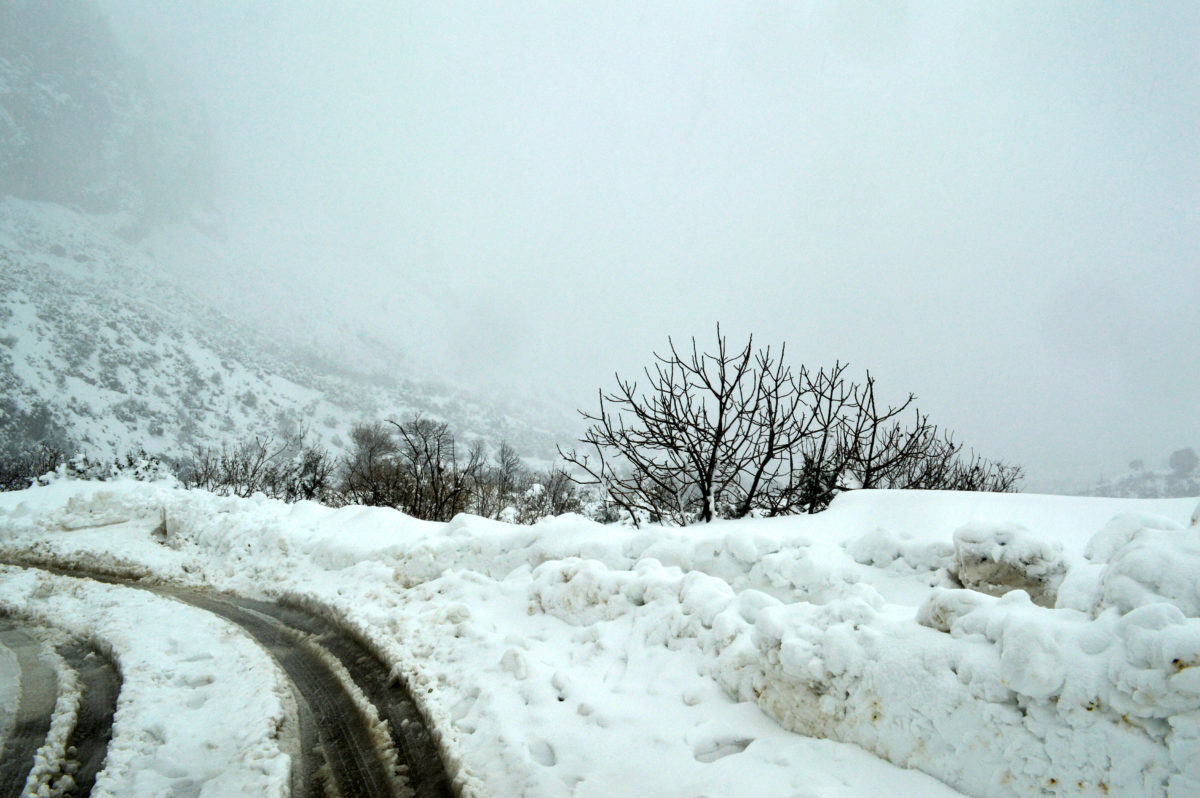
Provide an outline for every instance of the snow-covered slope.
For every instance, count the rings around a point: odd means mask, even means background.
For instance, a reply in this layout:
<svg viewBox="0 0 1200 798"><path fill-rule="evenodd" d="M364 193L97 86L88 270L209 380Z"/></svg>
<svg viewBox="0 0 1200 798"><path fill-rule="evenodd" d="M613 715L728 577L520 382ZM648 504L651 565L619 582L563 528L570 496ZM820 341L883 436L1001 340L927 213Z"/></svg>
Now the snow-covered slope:
<svg viewBox="0 0 1200 798"><path fill-rule="evenodd" d="M465 391L431 380L346 367L355 360L348 354L343 363L286 347L199 300L172 282L164 265L111 232L124 224L119 218L85 215L54 204L28 202L9 197L0 199L0 450L47 438L68 440L105 457L141 447L154 454L183 455L196 444L213 445L257 434L278 435L305 429L311 437L339 449L352 423L363 418L402 417L417 410L449 421L459 436L509 440L527 455L546 456L557 432L517 411L469 398Z"/></svg>

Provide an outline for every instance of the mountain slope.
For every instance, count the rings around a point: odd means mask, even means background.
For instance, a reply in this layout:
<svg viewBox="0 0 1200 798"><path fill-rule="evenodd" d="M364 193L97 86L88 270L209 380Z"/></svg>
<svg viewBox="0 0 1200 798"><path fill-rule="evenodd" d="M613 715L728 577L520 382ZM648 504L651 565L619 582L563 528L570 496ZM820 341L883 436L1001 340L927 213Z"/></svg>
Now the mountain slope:
<svg viewBox="0 0 1200 798"><path fill-rule="evenodd" d="M150 452L179 457L198 445L213 445L254 435L284 435L304 429L311 437L339 450L353 421L371 418L399 418L419 411L448 421L462 438L507 439L529 456L548 457L559 425L534 423L532 408L490 406L472 398L462 388L422 379L354 368L315 354L289 348L193 297L170 280L163 265L111 232L124 226L121 218L87 215L53 204L6 198L0 199L0 451L20 449L40 440L68 443L105 457L141 446ZM541 410L538 418L555 418Z"/></svg>

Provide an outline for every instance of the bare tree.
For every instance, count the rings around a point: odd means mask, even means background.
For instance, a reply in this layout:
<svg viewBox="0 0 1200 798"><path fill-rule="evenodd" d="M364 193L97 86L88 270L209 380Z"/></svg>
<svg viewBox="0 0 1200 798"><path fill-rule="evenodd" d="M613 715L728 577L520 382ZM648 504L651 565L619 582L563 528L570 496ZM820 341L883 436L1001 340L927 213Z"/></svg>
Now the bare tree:
<svg viewBox="0 0 1200 798"><path fill-rule="evenodd" d="M848 366L838 361L830 370L820 369L814 373L802 367L797 379L800 395L797 423L793 445L782 453L776 473L755 499L755 510L769 517L803 512L814 513L824 509L841 488L849 457L847 442L848 416L855 403L854 385L844 378Z"/></svg>
<svg viewBox="0 0 1200 798"><path fill-rule="evenodd" d="M334 478L337 468L336 460L324 447L314 445L303 448L289 488L289 500L305 500L331 504L337 503L339 498L335 489Z"/></svg>
<svg viewBox="0 0 1200 798"><path fill-rule="evenodd" d="M418 414L403 422L389 421L396 429L397 461L404 476L405 490L399 508L416 517L429 520L446 521L467 508L471 493L484 462L482 446L470 447L466 461L460 462L454 437L447 424L422 417Z"/></svg>
<svg viewBox="0 0 1200 798"><path fill-rule="evenodd" d="M373 506L397 506L401 500L402 476L396 462L396 458L399 448L388 429L376 422L369 424L359 424L352 428L350 435L352 447L350 454L342 461L342 491L348 502Z"/></svg>
<svg viewBox="0 0 1200 798"><path fill-rule="evenodd" d="M476 480L471 505L472 511L484 517L497 518L510 506L515 506L518 499L517 492L525 472L525 467L515 449L506 442L501 442L491 461L480 467Z"/></svg>
<svg viewBox="0 0 1200 798"><path fill-rule="evenodd" d="M690 352L682 353L669 338L669 355L654 354L655 366L644 371L648 390L639 395L637 383L617 377L617 390L600 394L599 413L580 412L590 425L581 441L591 448L585 452L559 450L561 457L588 475L582 483L602 485L611 499L637 523L640 516L679 523L710 521L722 514L748 514L759 495L780 473L780 461L804 436L798 416L802 392L782 355L776 360L768 349L755 354L752 336L740 350L732 351L718 326L716 354L701 353L693 337Z"/></svg>
<svg viewBox="0 0 1200 798"><path fill-rule="evenodd" d="M690 352L681 352L670 338L668 355L655 354L653 368L644 369L646 390L616 374L617 389L599 393L599 412L579 411L589 425L581 441L585 451L558 449L565 461L577 469L577 483L597 486L637 524L643 519L683 524L752 514L775 515L824 510L839 491L856 488L911 487L1012 490L1021 470L975 457L964 463L959 457L962 448L915 407L912 393L897 406L879 402L870 372L862 385L846 379L847 365L838 362L830 369L792 371L785 363L783 346L776 358L769 348L754 352L752 336L741 349L731 350L718 326L716 353L701 353L693 337Z"/></svg>

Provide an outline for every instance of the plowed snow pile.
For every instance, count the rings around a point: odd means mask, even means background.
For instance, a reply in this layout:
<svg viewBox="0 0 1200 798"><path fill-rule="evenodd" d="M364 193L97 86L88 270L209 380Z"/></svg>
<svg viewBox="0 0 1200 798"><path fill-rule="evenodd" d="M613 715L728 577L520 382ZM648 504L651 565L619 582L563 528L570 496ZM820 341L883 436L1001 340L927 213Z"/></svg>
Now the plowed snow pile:
<svg viewBox="0 0 1200 798"><path fill-rule="evenodd" d="M605 527L571 515L524 528L462 515L446 525L420 522L389 510L220 498L163 484L63 482L0 497L0 546L5 559L99 568L303 602L358 630L404 675L435 726L459 788L477 795L954 795L921 771L968 795L1200 795L1200 529L1194 515L1198 500L1132 500L913 492L845 493L822 515L720 523L683 529Z"/></svg>

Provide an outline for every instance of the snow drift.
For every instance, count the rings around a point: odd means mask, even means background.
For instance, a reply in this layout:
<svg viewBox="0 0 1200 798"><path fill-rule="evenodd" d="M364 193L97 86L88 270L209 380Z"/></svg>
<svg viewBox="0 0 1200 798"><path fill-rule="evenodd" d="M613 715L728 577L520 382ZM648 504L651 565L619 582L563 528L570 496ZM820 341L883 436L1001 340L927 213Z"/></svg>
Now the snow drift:
<svg viewBox="0 0 1200 798"><path fill-rule="evenodd" d="M806 789L822 795L954 793L918 773L897 769L841 743L852 743L896 765L924 772L969 795L1083 794L1184 795L1200 793L1200 532L1192 517L1198 501L865 491L846 494L818 516L727 522L683 529L606 527L569 515L524 528L462 515L446 525L420 522L389 510L220 498L160 484L62 482L0 498L0 541L5 559L80 564L260 595L289 595L358 630L406 678L435 727L460 791L466 794L761 794Z"/></svg>

